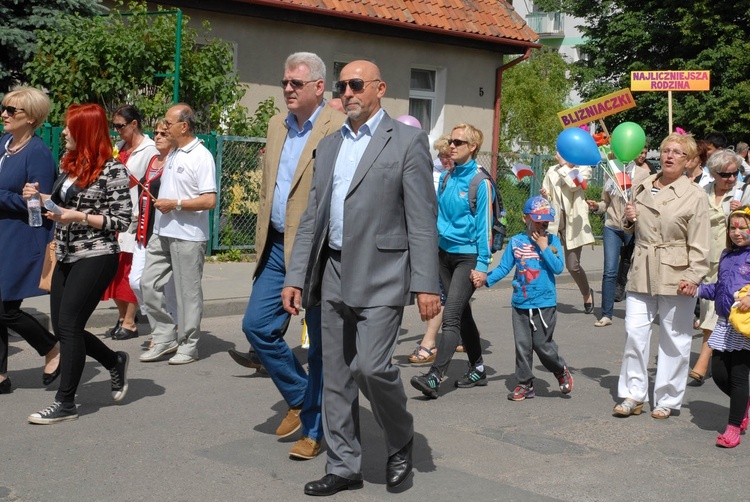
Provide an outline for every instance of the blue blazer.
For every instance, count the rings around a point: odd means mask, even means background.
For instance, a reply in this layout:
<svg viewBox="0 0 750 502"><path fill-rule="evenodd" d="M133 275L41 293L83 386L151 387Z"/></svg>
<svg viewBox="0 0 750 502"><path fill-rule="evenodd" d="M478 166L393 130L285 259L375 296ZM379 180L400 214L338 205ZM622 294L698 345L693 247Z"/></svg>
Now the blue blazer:
<svg viewBox="0 0 750 502"><path fill-rule="evenodd" d="M14 155L6 155L6 147L11 138L11 134L5 134L0 139L0 230L0 296L3 301L20 300L29 297L38 296L47 293L38 288L43 262L43 254L47 245L52 239L53 221L44 218L43 227L33 228L28 225L27 205L21 194L24 184L38 182L40 193L50 194L56 175L56 167L49 149L38 136L34 136L20 152Z"/></svg>

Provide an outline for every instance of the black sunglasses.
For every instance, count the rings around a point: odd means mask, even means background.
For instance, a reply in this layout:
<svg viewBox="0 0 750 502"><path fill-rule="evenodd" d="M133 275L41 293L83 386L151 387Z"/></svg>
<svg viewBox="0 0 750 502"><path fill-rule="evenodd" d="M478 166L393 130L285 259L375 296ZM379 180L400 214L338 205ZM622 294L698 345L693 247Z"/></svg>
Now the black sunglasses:
<svg viewBox="0 0 750 502"><path fill-rule="evenodd" d="M462 140L458 139L452 139L448 140L448 145L453 145L457 147L461 147L460 146L469 144L469 141Z"/></svg>
<svg viewBox="0 0 750 502"><path fill-rule="evenodd" d="M17 111L25 111L25 109L20 107L8 106L3 105L1 106L0 107L0 113L5 112L10 116L13 117Z"/></svg>
<svg viewBox="0 0 750 502"><path fill-rule="evenodd" d="M285 89L290 84L293 90L298 90L310 83L318 81L316 80L305 81L297 79L282 79L281 82L281 86Z"/></svg>
<svg viewBox="0 0 750 502"><path fill-rule="evenodd" d="M111 125L113 129L119 131L123 128L129 124L123 123L119 123L121 124L116 123L112 123Z"/></svg>
<svg viewBox="0 0 750 502"><path fill-rule="evenodd" d="M362 92L368 83L375 82L381 82L381 79L365 80L358 78L354 79L346 80L341 80L334 83L334 90L339 94L345 94L347 85L348 85L352 92L357 93Z"/></svg>
<svg viewBox="0 0 750 502"><path fill-rule="evenodd" d="M719 176L724 179L730 179L728 178L733 177L737 178L738 176L738 171L733 171L731 172L723 172L715 173Z"/></svg>

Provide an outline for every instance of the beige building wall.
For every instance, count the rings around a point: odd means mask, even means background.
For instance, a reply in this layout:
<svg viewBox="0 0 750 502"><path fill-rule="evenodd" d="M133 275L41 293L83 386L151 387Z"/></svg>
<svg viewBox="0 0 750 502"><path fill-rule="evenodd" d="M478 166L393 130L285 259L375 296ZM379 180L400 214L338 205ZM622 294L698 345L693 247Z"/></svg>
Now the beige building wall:
<svg viewBox="0 0 750 502"><path fill-rule="evenodd" d="M394 118L408 113L410 71L412 67L437 70L437 99L433 129L429 133L431 142L459 122L468 122L481 129L486 136L482 150L490 150L494 101L495 71L502 63L502 54L441 44L433 44L397 38L379 36L249 17L184 9L193 26L199 26L204 19L211 21L212 34L236 45L236 65L240 78L248 87L243 103L251 113L257 108L257 104L272 95L279 110L284 109L283 94L279 82L283 75L283 63L290 53L298 51L316 52L324 61L329 69L326 98L330 98L334 79L332 74L334 62L346 62L356 59L368 59L378 64L388 86L383 105L387 112ZM342 29L346 27L346 20L341 20Z"/></svg>

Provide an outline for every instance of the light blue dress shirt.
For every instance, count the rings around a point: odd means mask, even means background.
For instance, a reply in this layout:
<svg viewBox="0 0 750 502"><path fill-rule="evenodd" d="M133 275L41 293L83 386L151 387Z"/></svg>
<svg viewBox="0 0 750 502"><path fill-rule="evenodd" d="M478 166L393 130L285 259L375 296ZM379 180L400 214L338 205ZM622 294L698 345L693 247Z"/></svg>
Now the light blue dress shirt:
<svg viewBox="0 0 750 502"><path fill-rule="evenodd" d="M329 247L336 250L341 250L343 237L344 209L344 201L349 190L356 169L373 135L386 112L381 108L376 114L360 127L356 136L351 128L347 119L340 131L343 138L334 169L329 226Z"/></svg>
<svg viewBox="0 0 750 502"><path fill-rule="evenodd" d="M298 166L300 157L308 140L315 121L325 105L325 100L317 108L312 115L303 125L302 130L299 129L296 117L290 112L285 120L288 128L279 163L275 184L271 214L271 225L277 232L284 233L287 201L295 173Z"/></svg>

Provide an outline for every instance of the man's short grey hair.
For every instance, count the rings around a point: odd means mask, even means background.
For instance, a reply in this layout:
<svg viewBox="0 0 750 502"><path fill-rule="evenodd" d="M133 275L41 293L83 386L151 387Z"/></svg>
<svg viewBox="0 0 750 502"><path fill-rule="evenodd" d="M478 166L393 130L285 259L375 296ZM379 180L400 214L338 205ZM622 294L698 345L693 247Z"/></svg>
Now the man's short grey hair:
<svg viewBox="0 0 750 502"><path fill-rule="evenodd" d="M715 178L717 173L732 171L731 167L727 166L733 165L738 171L741 170L742 160L737 154L730 150L718 150L711 155L708 160L706 165L711 175Z"/></svg>
<svg viewBox="0 0 750 502"><path fill-rule="evenodd" d="M736 153L740 153L748 151L749 147L748 143L744 142L739 142L735 148Z"/></svg>
<svg viewBox="0 0 750 502"><path fill-rule="evenodd" d="M322 59L314 53L308 52L299 52L289 55L285 63L285 69L292 69L304 64L309 70L309 80L326 80L326 67Z"/></svg>

